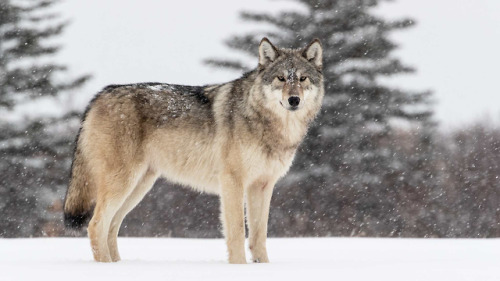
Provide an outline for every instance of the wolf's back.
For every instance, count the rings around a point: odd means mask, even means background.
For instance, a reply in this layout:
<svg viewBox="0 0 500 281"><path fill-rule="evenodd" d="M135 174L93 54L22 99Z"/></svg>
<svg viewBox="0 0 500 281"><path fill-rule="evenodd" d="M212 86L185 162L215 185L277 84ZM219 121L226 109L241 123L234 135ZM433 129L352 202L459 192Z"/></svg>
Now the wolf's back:
<svg viewBox="0 0 500 281"><path fill-rule="evenodd" d="M80 229L87 224L92 215L96 196L94 188L94 183L91 177L90 170L85 155L82 139L85 137L82 127L77 137L76 145L71 170L70 183L66 195L64 205L64 223L67 228L76 229L76 230Z"/></svg>

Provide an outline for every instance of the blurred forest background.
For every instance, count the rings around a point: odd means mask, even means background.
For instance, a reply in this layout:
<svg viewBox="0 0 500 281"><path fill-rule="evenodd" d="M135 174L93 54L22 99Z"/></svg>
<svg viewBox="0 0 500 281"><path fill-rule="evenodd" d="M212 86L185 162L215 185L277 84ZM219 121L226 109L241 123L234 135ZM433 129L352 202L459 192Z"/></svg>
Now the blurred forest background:
<svg viewBox="0 0 500 281"><path fill-rule="evenodd" d="M441 131L433 118L432 91L415 92L389 87L380 82L381 77L416 71L390 54L397 47L390 39L391 32L413 26L412 18L388 21L370 12L379 0L293 0L303 3L303 12L283 11L271 14L243 12L240 17L249 22L267 23L268 32L252 32L227 38L226 44L236 52L243 52L256 57L258 41L266 35L277 45L294 48L303 46L313 38L320 38L324 48L326 95L322 110L301 147L290 173L279 183L274 192L269 223L269 236L363 236L386 237L500 237L500 128L483 122L473 123L456 130ZM70 112L59 118L38 118L20 123L0 122L0 237L68 236L62 224L62 205L67 186L74 143L82 112ZM45 97L68 93L84 84L91 76L68 77L65 66L50 62L50 55L57 52L61 46L50 45L51 39L61 34L68 23L58 15L46 11L58 1L48 0L34 0L21 5L12 0L0 0L0 108L7 113L18 105ZM120 233L125 236L220 237L219 202L216 196L206 195L159 180L143 201L125 220ZM206 58L206 65L231 69L240 73L255 66L218 58Z"/></svg>

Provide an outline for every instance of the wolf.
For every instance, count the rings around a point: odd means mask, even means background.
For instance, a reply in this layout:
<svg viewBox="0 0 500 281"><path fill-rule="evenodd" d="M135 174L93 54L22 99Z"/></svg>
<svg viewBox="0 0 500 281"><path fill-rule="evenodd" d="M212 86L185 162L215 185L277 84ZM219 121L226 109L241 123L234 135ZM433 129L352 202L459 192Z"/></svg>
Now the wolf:
<svg viewBox="0 0 500 281"><path fill-rule="evenodd" d="M287 173L293 161L297 148L305 136L308 128L320 109L324 93L322 69L323 51L319 40L315 39L302 49L277 48L266 38L262 38L258 48L258 66L234 81L217 85L199 86L185 86L160 83L145 83L107 86L94 97L85 111L77 138L71 170L71 177L64 204L64 220L67 227L80 229L88 222L88 234L94 259L99 262L115 262L120 260L117 244L117 237L122 220L142 199L159 177L202 191L220 195L222 227L227 246L229 264L242 264L247 262L245 254L245 212L248 229L249 248L254 262L269 263L266 247L267 227L270 203L275 183Z"/></svg>

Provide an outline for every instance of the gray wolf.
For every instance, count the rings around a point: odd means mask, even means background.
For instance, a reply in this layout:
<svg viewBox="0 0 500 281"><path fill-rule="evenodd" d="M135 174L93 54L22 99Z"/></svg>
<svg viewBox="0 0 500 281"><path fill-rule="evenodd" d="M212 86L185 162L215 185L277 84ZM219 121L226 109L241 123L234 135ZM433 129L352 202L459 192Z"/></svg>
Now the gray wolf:
<svg viewBox="0 0 500 281"><path fill-rule="evenodd" d="M258 66L238 79L227 83L205 86L185 86L156 83L148 83L107 86L91 101L84 115L76 143L69 187L65 198L64 213L66 227L80 228L91 218L87 229L94 258L98 262L115 262L120 260L117 245L117 235L123 219L142 199L159 177L206 192L219 194L221 202L221 218L230 263L246 263L244 244L245 240L245 205L249 236L249 245L253 262L269 262L266 246L267 226L270 202L275 183L289 170L297 148L305 136L308 126L320 109L324 93L322 70L322 46L317 38L302 49L285 49L276 47L265 37L259 45L259 59Z"/></svg>

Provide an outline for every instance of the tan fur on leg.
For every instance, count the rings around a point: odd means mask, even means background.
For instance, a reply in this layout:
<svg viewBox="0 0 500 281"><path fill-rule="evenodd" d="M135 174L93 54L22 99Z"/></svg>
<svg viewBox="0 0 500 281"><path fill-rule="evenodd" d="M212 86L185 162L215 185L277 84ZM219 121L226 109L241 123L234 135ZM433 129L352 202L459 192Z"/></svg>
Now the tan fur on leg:
<svg viewBox="0 0 500 281"><path fill-rule="evenodd" d="M96 206L94 215L91 220L88 227L88 234L91 242L91 246L93 254L95 260L99 262L112 262L107 242L108 232L111 220L115 210L119 208L115 202L110 202L106 200L99 200Z"/></svg>
<svg viewBox="0 0 500 281"><path fill-rule="evenodd" d="M94 215L89 223L88 230L88 235L90 239L92 252L94 257L94 260L100 262L111 262L111 258L109 252L107 244L107 231L105 236L103 236L106 221L103 221L103 210L105 203L103 202L98 202L94 211Z"/></svg>
<svg viewBox="0 0 500 281"><path fill-rule="evenodd" d="M249 245L252 255L253 262L268 263L269 261L266 248L267 228L270 203L274 186L275 180L263 180L265 179L257 181L246 190L247 212L247 220L249 231Z"/></svg>
<svg viewBox="0 0 500 281"><path fill-rule="evenodd" d="M108 236L108 246L110 253L112 261L115 262L121 260L118 249L117 242L117 238L120 227L126 215L143 199L146 194L152 187L158 176L156 172L152 170L148 170L138 183L132 192L125 201L112 220Z"/></svg>
<svg viewBox="0 0 500 281"><path fill-rule="evenodd" d="M99 178L103 179L98 186L98 193L96 207L92 218L88 227L88 234L91 241L92 250L95 260L101 262L112 262L112 260L108 245L108 237L111 223L113 218L133 189L137 184L136 174L128 172L126 169L122 169L111 177L105 177L105 175L100 175Z"/></svg>
<svg viewBox="0 0 500 281"><path fill-rule="evenodd" d="M246 260L244 246L245 239L244 214L244 192L242 183L238 176L233 173L223 173L220 178L221 180L221 219L222 219L229 257L229 263L236 264L242 264L246 263Z"/></svg>

